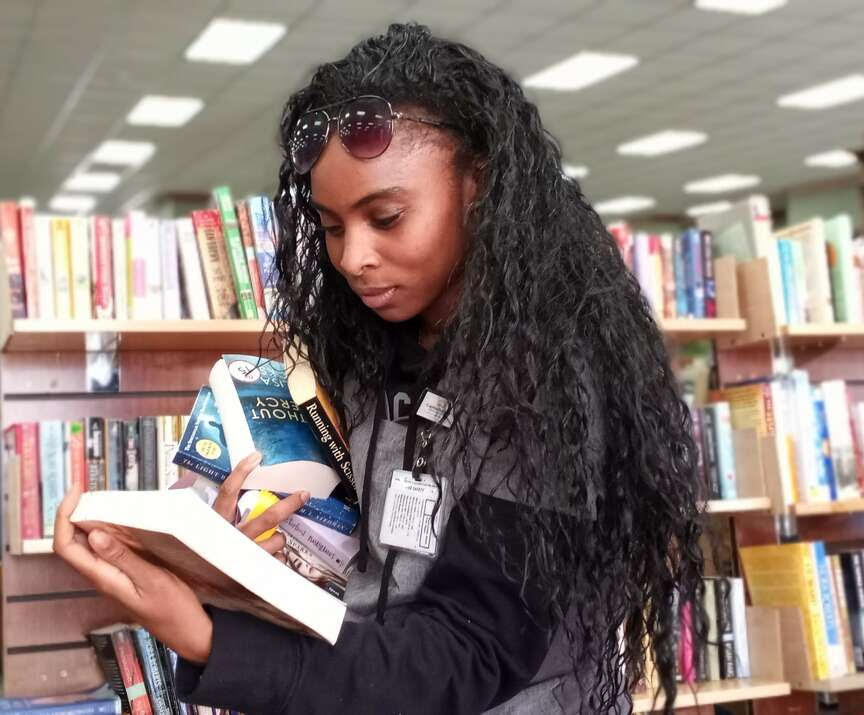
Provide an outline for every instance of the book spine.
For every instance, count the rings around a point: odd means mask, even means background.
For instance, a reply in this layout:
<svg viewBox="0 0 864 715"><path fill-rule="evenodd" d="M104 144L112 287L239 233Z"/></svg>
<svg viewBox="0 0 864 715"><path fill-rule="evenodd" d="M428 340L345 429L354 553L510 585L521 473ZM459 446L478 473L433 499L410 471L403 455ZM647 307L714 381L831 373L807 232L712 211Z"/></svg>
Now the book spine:
<svg viewBox="0 0 864 715"><path fill-rule="evenodd" d="M735 459L729 402L718 402L713 405L714 415L715 444L721 494L723 499L732 499L737 497L737 482L735 468Z"/></svg>
<svg viewBox="0 0 864 715"><path fill-rule="evenodd" d="M169 698L167 685L160 664L160 660L155 641L150 633L140 626L131 629L135 647L153 712L157 715L173 715Z"/></svg>
<svg viewBox="0 0 864 715"><path fill-rule="evenodd" d="M842 643L840 637L837 620L837 613L832 595L830 570L823 542L813 542L812 546L818 578L818 586L825 625L830 677L844 675L847 671Z"/></svg>
<svg viewBox="0 0 864 715"><path fill-rule="evenodd" d="M296 512L296 513L321 525L346 535L350 535L356 527L358 520L359 513L357 509L348 508L340 501L334 498L322 499L312 498Z"/></svg>
<svg viewBox="0 0 864 715"><path fill-rule="evenodd" d="M818 459L820 482L825 481L831 500L836 500L838 496L837 482L835 477L830 446L827 418L824 399L821 388L813 387L814 428L816 448Z"/></svg>
<svg viewBox="0 0 864 715"><path fill-rule="evenodd" d="M701 245L702 269L704 282L705 306L704 317L709 318L713 318L717 317L716 297L716 285L714 273L714 268L713 235L710 231L704 230L700 233L701 239Z"/></svg>
<svg viewBox="0 0 864 715"><path fill-rule="evenodd" d="M232 280L226 247L222 235L218 211L210 210L193 211L191 215L196 234L204 277L210 303L210 314L213 319L228 319L237 317L237 299Z"/></svg>
<svg viewBox="0 0 864 715"><path fill-rule="evenodd" d="M93 317L91 286L90 261L90 242L88 232L88 221L83 217L73 217L69 219L70 233L69 251L72 276L72 314L75 319L89 319Z"/></svg>
<svg viewBox="0 0 864 715"><path fill-rule="evenodd" d="M316 555L323 563L332 564L331 568L338 573L344 573L355 557L356 551L350 552L344 549L340 544L346 537L340 535L338 540L335 538L328 538L328 534L321 529L324 527L314 528L308 520L296 515L292 515L280 524L281 529L288 535L292 536ZM357 540L351 540L352 545ZM334 533L334 537L338 535Z"/></svg>
<svg viewBox="0 0 864 715"><path fill-rule="evenodd" d="M688 239L690 243L690 249L688 253L689 259L692 264L691 272L693 281L693 315L697 318L705 318L705 294L702 251L702 243L700 232L695 229L688 230Z"/></svg>
<svg viewBox="0 0 864 715"><path fill-rule="evenodd" d="M65 476L63 446L63 422L56 420L40 422L40 469L42 504L42 530L43 538L53 537L54 516L62 498L65 485Z"/></svg>
<svg viewBox="0 0 864 715"><path fill-rule="evenodd" d="M83 492L89 489L87 450L87 438L84 420L73 420L64 423L64 448L66 452L66 467L65 471L66 479L66 488L76 484Z"/></svg>
<svg viewBox="0 0 864 715"><path fill-rule="evenodd" d="M664 281L662 260L661 237L652 233L649 237L650 267L651 275L650 283L651 287L650 300L655 316L662 317L664 314Z"/></svg>
<svg viewBox="0 0 864 715"><path fill-rule="evenodd" d="M841 257L841 248L838 241L830 236L826 241L826 249L830 281L832 301L836 322L848 322L849 318L847 307L847 295L845 277Z"/></svg>
<svg viewBox="0 0 864 715"><path fill-rule="evenodd" d="M719 659L719 644L716 599L716 580L707 577L704 581L703 604L708 625L704 673L707 680L720 680Z"/></svg>
<svg viewBox="0 0 864 715"><path fill-rule="evenodd" d="M19 490L20 512L20 539L38 539L42 537L42 525L40 503L39 427L39 423L31 422L18 424L14 427L18 432L20 448L19 452L20 466L20 485Z"/></svg>
<svg viewBox="0 0 864 715"><path fill-rule="evenodd" d="M114 491L123 489L124 479L124 456L123 421L116 419L106 419L106 446L107 488Z"/></svg>
<svg viewBox="0 0 864 715"><path fill-rule="evenodd" d="M160 223L158 218L146 216L143 220L144 239L142 248L143 252L145 283L143 303L144 314L134 316L149 319L160 319L164 317L162 313L162 295L163 283L160 232Z"/></svg>
<svg viewBox="0 0 864 715"><path fill-rule="evenodd" d="M717 456L716 431L716 415L713 407L709 404L702 409L703 421L704 455L706 475L711 499L722 499L720 471Z"/></svg>
<svg viewBox="0 0 864 715"><path fill-rule="evenodd" d="M180 260L183 294L189 315L192 319L201 320L206 320L210 318L207 294L201 267L201 260L194 227L191 219L177 219L176 224L178 251Z"/></svg>
<svg viewBox="0 0 864 715"><path fill-rule="evenodd" d="M112 632L111 638L125 689L130 705L131 715L152 715L153 711L147 693L143 674L135 650L130 629L123 628Z"/></svg>
<svg viewBox="0 0 864 715"><path fill-rule="evenodd" d="M689 601L681 605L680 614L679 661L678 665L682 680L687 683L691 683L695 682L696 676L692 613L692 605Z"/></svg>
<svg viewBox="0 0 864 715"><path fill-rule="evenodd" d="M157 460L157 426L155 417L143 416L139 419L139 488L143 490L154 490L158 489Z"/></svg>
<svg viewBox="0 0 864 715"><path fill-rule="evenodd" d="M167 219L159 222L160 253L162 284L161 288L162 318L176 320L181 318L181 301L179 279L179 268L176 226L174 220Z"/></svg>
<svg viewBox="0 0 864 715"><path fill-rule="evenodd" d="M113 691L120 699L123 713L131 712L130 703L125 688L123 678L110 633L89 633L88 639L94 648L98 660L109 685Z"/></svg>
<svg viewBox="0 0 864 715"><path fill-rule="evenodd" d="M783 287L784 302L788 318L790 323L794 320L798 313L793 259L792 254L791 241L786 239L777 239Z"/></svg>
<svg viewBox="0 0 864 715"><path fill-rule="evenodd" d="M24 278L19 227L18 206L13 202L0 202L0 239L3 249L10 295L11 314L13 318L26 318L26 304Z"/></svg>
<svg viewBox="0 0 864 715"><path fill-rule="evenodd" d="M666 233L661 235L660 240L662 272L663 299L662 304L663 308L662 315L667 318L673 318L677 317L677 309L675 293L675 283L673 249L673 239L671 234Z"/></svg>
<svg viewBox="0 0 864 715"><path fill-rule="evenodd" d="M825 380L821 385L825 408L831 456L837 488L838 499L859 497L860 493L855 466L854 449L849 427L848 405L846 383L842 380Z"/></svg>
<svg viewBox="0 0 864 715"><path fill-rule="evenodd" d="M723 679L732 679L737 677L734 633L732 618L731 591L731 584L728 578L722 577L715 580L715 588L717 627L720 676Z"/></svg>
<svg viewBox="0 0 864 715"><path fill-rule="evenodd" d="M790 241L794 277L794 291L797 298L797 315L793 316L787 316L789 320L799 323L803 323L807 322L807 306L808 292L806 276L806 268L804 256L804 250L801 241Z"/></svg>
<svg viewBox="0 0 864 715"><path fill-rule="evenodd" d="M198 460L193 454L183 451L178 451L173 459L174 464L179 467L208 478L220 484L225 481L230 472L227 473L217 469L208 461L202 458Z"/></svg>
<svg viewBox="0 0 864 715"><path fill-rule="evenodd" d="M838 554L828 555L828 560L831 579L832 594L838 622L838 626L845 657L845 662L849 670L856 670L854 648L852 638L850 616L843 583L842 567L840 563L840 558Z"/></svg>
<svg viewBox="0 0 864 715"><path fill-rule="evenodd" d="M843 583L849 615L850 627L853 645L853 654L856 670L864 672L864 563L860 552L846 552L840 554L840 560L843 577Z"/></svg>
<svg viewBox="0 0 864 715"><path fill-rule="evenodd" d="M159 666L165 682L170 708L170 712L174 715L181 713L181 705L178 699L176 689L176 684L174 676L174 670L168 649L164 644L154 638L153 640L159 660Z"/></svg>
<svg viewBox="0 0 864 715"><path fill-rule="evenodd" d="M40 317L39 267L33 202L23 200L19 203L18 212L22 268L26 315L31 318Z"/></svg>
<svg viewBox="0 0 864 715"><path fill-rule="evenodd" d="M120 700L116 698L86 699L75 702L65 702L52 705L46 703L40 698L22 698L0 699L0 712L8 712L20 715L119 715L122 711L122 704Z"/></svg>
<svg viewBox="0 0 864 715"><path fill-rule="evenodd" d="M328 460L339 476L341 481L345 484L349 491L348 502L350 506L356 506L358 502L357 497L357 486L349 451L340 433L327 415L327 411L316 396L297 405L303 413L309 426L323 447Z"/></svg>
<svg viewBox="0 0 864 715"><path fill-rule="evenodd" d="M676 315L679 317L684 317L688 315L688 308L684 259L684 237L682 233L675 236L673 250L673 264L675 283Z"/></svg>
<svg viewBox="0 0 864 715"><path fill-rule="evenodd" d="M36 215L34 220L35 226L36 265L38 273L38 307L39 313L36 317L47 319L53 318L55 314L54 268L52 250L51 217L42 215Z"/></svg>
<svg viewBox="0 0 864 715"><path fill-rule="evenodd" d="M103 490L107 488L105 453L105 419L101 417L89 417L87 421L87 464L88 490L93 491Z"/></svg>
<svg viewBox="0 0 864 715"><path fill-rule="evenodd" d="M264 299L263 289L256 254L254 238L252 232L248 206L246 201L236 203L236 213L239 225L241 237L244 248L252 291L259 318L268 315Z"/></svg>
<svg viewBox="0 0 864 715"><path fill-rule="evenodd" d="M69 220L64 218L52 219L51 228L54 287L55 291L54 300L54 314L57 319L72 318L72 291L69 236Z"/></svg>
<svg viewBox="0 0 864 715"><path fill-rule="evenodd" d="M731 583L731 611L734 639L734 645L736 660L736 671L739 678L751 678L751 668L746 613L745 593L744 582L742 578L732 578Z"/></svg>
<svg viewBox="0 0 864 715"><path fill-rule="evenodd" d="M329 570L341 575L347 575L353 566L353 562L346 562L332 558L327 552L310 547L302 540L282 529L281 530L286 541L286 546L295 551L307 562L321 567L326 570Z"/></svg>
<svg viewBox="0 0 864 715"><path fill-rule="evenodd" d="M126 221L121 218L112 220L111 226L112 238L112 271L114 290L115 315L118 320L126 320L129 316L128 265L128 243L126 235Z"/></svg>
<svg viewBox="0 0 864 715"><path fill-rule="evenodd" d="M812 662L812 674L815 679L824 679L830 677L831 673L829 662L827 629L821 593L819 574L816 554L812 544L802 543L800 549L806 602L804 612L805 627L809 634L808 642L813 646L810 653Z"/></svg>
<svg viewBox="0 0 864 715"><path fill-rule="evenodd" d="M264 295L265 305L268 312L272 309L276 296L276 266L275 262L276 244L276 238L275 223L272 212L272 206L269 198L265 196L255 196L249 199L249 213L251 226L254 238L257 261Z"/></svg>
<svg viewBox="0 0 864 715"><path fill-rule="evenodd" d="M856 423L855 414L856 408L853 402L851 394L847 385L846 391L847 405L847 410L849 422L849 430L852 449L853 468L854 468L859 491L864 490L864 446Z"/></svg>
<svg viewBox="0 0 864 715"><path fill-rule="evenodd" d="M98 319L109 319L114 317L113 269L112 250L111 223L109 218L105 216L94 216L90 218L91 262L91 273L93 285L92 297L94 317Z"/></svg>
<svg viewBox="0 0 864 715"><path fill-rule="evenodd" d="M139 469L139 425L137 420L124 421L123 430L124 452L124 469L123 490L136 491L140 488Z"/></svg>
<svg viewBox="0 0 864 715"><path fill-rule="evenodd" d="M241 318L251 319L258 318L243 244L238 225L230 190L227 186L219 186L212 192L220 214L222 227L234 283L238 306Z"/></svg>
<svg viewBox="0 0 864 715"><path fill-rule="evenodd" d="M703 412L701 408L691 407L690 411L693 437L696 447L696 454L697 462L696 466L697 476L701 484L705 485L709 495L708 499L720 498L713 496L711 486L708 481L704 451L704 435Z"/></svg>

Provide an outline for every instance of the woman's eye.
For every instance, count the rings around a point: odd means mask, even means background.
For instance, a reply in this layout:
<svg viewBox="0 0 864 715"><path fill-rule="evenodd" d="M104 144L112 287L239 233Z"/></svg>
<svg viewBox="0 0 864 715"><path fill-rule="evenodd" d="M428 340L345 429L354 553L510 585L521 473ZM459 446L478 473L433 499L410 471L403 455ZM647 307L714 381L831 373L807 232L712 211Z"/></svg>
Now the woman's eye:
<svg viewBox="0 0 864 715"><path fill-rule="evenodd" d="M380 218L373 219L373 224L378 228L385 229L393 225L401 217L401 212L388 216Z"/></svg>
<svg viewBox="0 0 864 715"><path fill-rule="evenodd" d="M321 226L326 235L334 237L338 237L342 234L343 230L341 226Z"/></svg>

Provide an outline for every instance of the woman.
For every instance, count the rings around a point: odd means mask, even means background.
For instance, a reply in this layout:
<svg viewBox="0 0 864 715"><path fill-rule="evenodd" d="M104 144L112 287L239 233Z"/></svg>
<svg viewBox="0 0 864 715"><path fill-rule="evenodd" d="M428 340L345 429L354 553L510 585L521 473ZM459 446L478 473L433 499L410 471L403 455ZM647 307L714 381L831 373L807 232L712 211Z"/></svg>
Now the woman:
<svg viewBox="0 0 864 715"><path fill-rule="evenodd" d="M284 159L276 202L281 237L278 255L280 300L273 321L285 341L303 340L317 374L347 419L363 505L361 556L346 595L350 613L335 648L236 613L202 608L180 580L139 560L102 532L77 536L67 518L77 497L68 497L58 516L56 551L132 610L140 622L181 655L177 684L182 699L254 712L475 713L626 712L629 691L643 674L647 639L665 692L674 697L673 598L692 600L702 567L697 489L688 411L678 396L660 334L636 283L577 183L562 176L560 152L516 82L471 49L433 37L423 26L393 24L386 34L361 42L342 60L320 66L309 85L289 98L280 124ZM389 549L380 542L383 502L395 469L429 473L441 487L439 547L432 557ZM296 496L279 503L244 529L250 537L263 532L301 504ZM424 387L446 400L445 419L434 423L414 414ZM217 508L230 516L241 481L255 464L251 457L227 480ZM272 552L282 548L277 535L264 544Z"/></svg>

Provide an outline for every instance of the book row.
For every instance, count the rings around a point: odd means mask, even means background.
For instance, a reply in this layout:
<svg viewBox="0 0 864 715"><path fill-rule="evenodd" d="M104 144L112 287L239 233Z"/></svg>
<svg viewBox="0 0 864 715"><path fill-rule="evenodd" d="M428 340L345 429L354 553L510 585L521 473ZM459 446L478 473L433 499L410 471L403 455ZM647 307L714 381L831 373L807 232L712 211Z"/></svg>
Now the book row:
<svg viewBox="0 0 864 715"><path fill-rule="evenodd" d="M817 541L746 547L740 548L740 556L752 604L757 606L794 607L800 609L807 659L813 680L837 677L864 670L864 552L858 549L844 549L828 554L824 542Z"/></svg>
<svg viewBox="0 0 864 715"><path fill-rule="evenodd" d="M65 217L35 213L31 203L0 202L0 235L10 294L13 318L138 319L252 319L265 317L274 300L274 270L276 235L272 203L267 196L253 196L234 204L228 186L214 189L215 208L192 211L189 217L163 220L134 210L121 219L98 215Z"/></svg>
<svg viewBox="0 0 864 715"><path fill-rule="evenodd" d="M699 467L715 496L719 493L722 498L734 493L734 446L731 458L727 458L730 443L725 426L726 413L732 430L754 430L760 438L767 437L777 456L778 474L784 504L813 503L859 498L864 492L864 402L855 402L845 380L833 379L811 384L807 370L797 369L770 379L711 391L708 398L713 402L701 411L693 410L694 431L701 432L702 459ZM713 452L710 440L713 432L716 436Z"/></svg>

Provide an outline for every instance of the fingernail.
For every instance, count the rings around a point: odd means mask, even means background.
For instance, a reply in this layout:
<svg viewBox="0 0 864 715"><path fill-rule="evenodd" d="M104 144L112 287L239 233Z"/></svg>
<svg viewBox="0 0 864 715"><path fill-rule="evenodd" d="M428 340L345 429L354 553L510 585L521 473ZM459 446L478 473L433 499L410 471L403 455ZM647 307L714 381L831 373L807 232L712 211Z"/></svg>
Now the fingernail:
<svg viewBox="0 0 864 715"><path fill-rule="evenodd" d="M262 460L263 456L261 452L256 451L252 453L251 460L254 465L258 465Z"/></svg>
<svg viewBox="0 0 864 715"><path fill-rule="evenodd" d="M106 532L99 530L94 530L90 532L88 539L89 543L97 550L104 550L108 548L111 542L111 537Z"/></svg>
<svg viewBox="0 0 864 715"><path fill-rule="evenodd" d="M307 491L303 491L301 492L300 493L300 498L302 503L305 504L309 501L310 497L310 493Z"/></svg>

